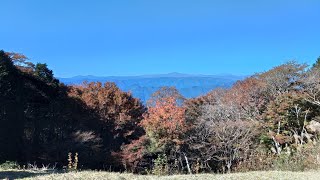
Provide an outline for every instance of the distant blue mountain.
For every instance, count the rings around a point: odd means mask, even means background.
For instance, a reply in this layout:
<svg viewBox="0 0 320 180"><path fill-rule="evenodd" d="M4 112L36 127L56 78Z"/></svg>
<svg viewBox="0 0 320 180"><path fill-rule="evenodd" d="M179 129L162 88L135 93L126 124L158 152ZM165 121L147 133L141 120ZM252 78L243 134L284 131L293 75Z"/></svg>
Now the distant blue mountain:
<svg viewBox="0 0 320 180"><path fill-rule="evenodd" d="M224 74L226 75L195 75L176 73L170 73L168 74L149 75L135 76L110 76L106 77L88 76L78 76L70 78L59 78L60 81L64 83L69 85L74 84L80 84L85 81L92 82L115 82L120 89L124 91L128 91L132 92L133 96L139 98L144 102L146 102L152 94L162 86L175 86L179 90L181 94L187 98L191 98L203 95L214 89L218 87L224 88L228 88L232 86L236 81L241 80L245 78L245 76L239 76Z"/></svg>

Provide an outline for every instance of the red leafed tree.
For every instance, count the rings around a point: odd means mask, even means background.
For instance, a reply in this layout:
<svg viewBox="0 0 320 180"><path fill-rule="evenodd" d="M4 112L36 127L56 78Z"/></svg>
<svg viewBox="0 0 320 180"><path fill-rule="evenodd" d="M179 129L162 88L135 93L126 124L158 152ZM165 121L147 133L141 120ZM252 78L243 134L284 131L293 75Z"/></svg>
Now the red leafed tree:
<svg viewBox="0 0 320 180"><path fill-rule="evenodd" d="M132 134L136 129L139 123L142 118L142 114L145 112L145 108L139 100L135 98L129 93L121 91L114 83L110 83L108 82L104 84L100 83L90 83L85 83L81 86L76 86L70 91L70 95L80 98L89 108L99 114L100 120L108 125L112 125L114 126L112 130L115 137L121 137L126 138L134 134Z"/></svg>
<svg viewBox="0 0 320 180"><path fill-rule="evenodd" d="M152 164L152 160L156 158L160 154L166 154L168 158L168 166L173 167L174 162L180 161L182 165L183 158L183 148L184 140L183 136L185 135L187 131L189 126L185 119L185 108L179 105L179 101L178 97L176 93L167 93L168 91L163 92L156 92L155 94L163 93L166 94L153 99L153 103L148 108L148 112L144 113L143 119L140 123L140 126L146 131L146 135L128 145L123 148L123 158L126 165L135 170L144 164L149 164L143 162L148 162ZM164 90L163 88L158 91Z"/></svg>
<svg viewBox="0 0 320 180"><path fill-rule="evenodd" d="M154 107L149 107L148 112L144 115L144 119L141 122L141 124L149 135L154 137L158 139L160 144L166 143L166 142L171 140L177 142L178 144L181 143L179 138L182 133L186 132L187 128L185 121L185 108L178 106L175 98L171 97L166 98L162 99L164 101L157 101Z"/></svg>
<svg viewBox="0 0 320 180"><path fill-rule="evenodd" d="M149 162L144 162L147 158L145 157L148 152L146 147L147 147L149 141L148 140L145 134L138 139L133 141L129 144L123 146L122 149L121 153L117 154L118 157L122 159L122 162L125 167L133 172L142 172L146 169L144 168L149 165Z"/></svg>
<svg viewBox="0 0 320 180"><path fill-rule="evenodd" d="M101 136L103 140L104 149L107 154L111 156L107 161L108 165L116 168L121 167L121 159L119 159L119 153L121 150L121 146L124 146L139 138L144 134L143 129L139 125L140 122L146 109L138 99L133 98L131 94L120 90L114 83L90 83L85 83L80 86L76 86L71 88L69 95L80 99L87 107L87 111L91 111L93 114L98 114L98 120L99 124L94 125L88 121L88 126L93 126Z"/></svg>

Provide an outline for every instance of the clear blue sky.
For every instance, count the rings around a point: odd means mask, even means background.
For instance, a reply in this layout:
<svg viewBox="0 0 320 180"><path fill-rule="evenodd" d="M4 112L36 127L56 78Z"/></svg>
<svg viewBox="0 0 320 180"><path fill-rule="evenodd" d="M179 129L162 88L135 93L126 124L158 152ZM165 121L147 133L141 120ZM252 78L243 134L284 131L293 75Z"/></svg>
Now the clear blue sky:
<svg viewBox="0 0 320 180"><path fill-rule="evenodd" d="M1 26L0 31L0 49L24 53L35 62L47 63L58 77L68 77L78 75L129 75L152 74L175 72L198 74L213 74L228 73L245 75L266 70L281 63L294 59L300 62L313 63L320 54L320 0L314 0L151 0L1 0L0 5Z"/></svg>

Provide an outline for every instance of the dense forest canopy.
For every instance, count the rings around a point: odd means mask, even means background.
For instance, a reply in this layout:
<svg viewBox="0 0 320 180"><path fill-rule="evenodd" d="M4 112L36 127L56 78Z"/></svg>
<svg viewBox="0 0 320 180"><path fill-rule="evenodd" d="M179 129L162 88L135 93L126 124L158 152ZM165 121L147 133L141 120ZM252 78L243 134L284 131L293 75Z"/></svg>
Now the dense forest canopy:
<svg viewBox="0 0 320 180"><path fill-rule="evenodd" d="M163 87L154 93L146 105L130 93L121 91L113 82L85 82L81 85L65 85L57 80L46 64L34 64L29 62L27 57L21 54L0 51L0 163L7 161L15 161L22 165L35 162L39 164L57 163L60 168L68 164L68 153L77 153L79 157L79 169L106 169L116 171L126 170L138 173L146 173L151 172L157 174L166 173L170 174L181 173L220 172L274 168L281 158L286 158L286 164L294 163L305 164L299 168L313 168L317 163L311 160L318 146L320 131L320 58L310 67L293 61L278 66L268 71L256 74L238 82L228 89L214 89L206 95L190 99L184 98L175 87Z"/></svg>

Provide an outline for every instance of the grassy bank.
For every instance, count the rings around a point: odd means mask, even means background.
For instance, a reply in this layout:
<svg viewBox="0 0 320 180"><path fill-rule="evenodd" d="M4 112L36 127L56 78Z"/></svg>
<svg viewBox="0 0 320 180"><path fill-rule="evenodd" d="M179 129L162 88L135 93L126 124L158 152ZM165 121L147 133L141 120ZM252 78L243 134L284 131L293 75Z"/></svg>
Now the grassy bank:
<svg viewBox="0 0 320 180"><path fill-rule="evenodd" d="M121 173L97 172L93 171L73 172L69 173L51 173L30 171L12 170L0 170L0 179L31 179L29 180L37 179L42 180L53 179L57 180L74 179L82 180L91 179L97 179L120 180L151 180L155 179L166 180L172 179L177 180L223 180L228 179L233 180L244 179L253 180L260 179L264 180L279 179L285 180L286 179L290 180L295 179L310 179L314 180L319 179L320 175L320 171L300 172L283 172L279 171L259 172L238 173L232 174L226 174L222 175L218 174L212 174L190 175L186 175L164 176L146 176L129 174Z"/></svg>

